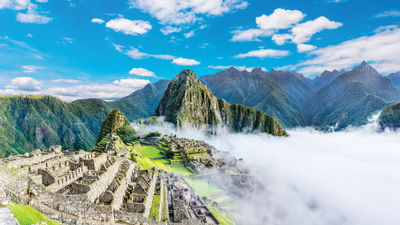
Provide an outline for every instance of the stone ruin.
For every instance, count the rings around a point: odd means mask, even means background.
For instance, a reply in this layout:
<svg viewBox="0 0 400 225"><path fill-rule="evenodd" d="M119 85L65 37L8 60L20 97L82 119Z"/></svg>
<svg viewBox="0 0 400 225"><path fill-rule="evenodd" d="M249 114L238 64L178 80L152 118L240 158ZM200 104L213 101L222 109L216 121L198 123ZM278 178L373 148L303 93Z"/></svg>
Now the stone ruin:
<svg viewBox="0 0 400 225"><path fill-rule="evenodd" d="M4 190L11 199L23 204L29 204L51 218L66 224L107 224L121 222L131 224L157 224L157 222L148 218L154 194L160 194L167 193L168 207L172 214L173 221L185 224L218 224L216 220L191 188L181 180L177 178L171 178L165 173L154 168L154 171L140 169L134 162L125 156L116 154L75 151L61 151L61 147L55 146L46 151L35 150L31 153L20 156L15 156L4 159L4 165L0 165L0 181L4 181Z"/></svg>

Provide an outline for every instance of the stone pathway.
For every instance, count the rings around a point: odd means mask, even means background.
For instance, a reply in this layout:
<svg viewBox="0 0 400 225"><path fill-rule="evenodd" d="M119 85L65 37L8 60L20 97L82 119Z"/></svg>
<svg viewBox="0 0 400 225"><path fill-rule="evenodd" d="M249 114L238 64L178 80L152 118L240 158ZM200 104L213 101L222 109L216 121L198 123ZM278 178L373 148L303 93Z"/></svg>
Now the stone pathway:
<svg viewBox="0 0 400 225"><path fill-rule="evenodd" d="M11 211L7 206L10 202L10 201L7 197L3 187L3 185L0 181L0 225L19 225L18 221L15 218Z"/></svg>

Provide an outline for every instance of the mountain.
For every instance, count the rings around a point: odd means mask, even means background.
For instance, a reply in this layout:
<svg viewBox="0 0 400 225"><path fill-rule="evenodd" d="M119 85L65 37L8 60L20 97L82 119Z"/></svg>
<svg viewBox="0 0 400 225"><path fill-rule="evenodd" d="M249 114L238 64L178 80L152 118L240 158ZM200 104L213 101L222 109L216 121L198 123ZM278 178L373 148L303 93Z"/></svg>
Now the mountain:
<svg viewBox="0 0 400 225"><path fill-rule="evenodd" d="M180 73L171 81L160 102L155 114L157 116L165 116L166 121L171 122L180 127L190 127L215 129L221 127L225 127L232 131L243 132L251 132L258 131L280 136L287 135L281 126L272 117L261 111L257 111L241 105L234 104L230 104L226 101L221 99L217 99L209 89L201 83L193 71L189 70L185 70Z"/></svg>
<svg viewBox="0 0 400 225"><path fill-rule="evenodd" d="M389 128L396 130L400 128L400 103L398 103L393 105L392 105L385 108L381 113L378 119L378 124L379 122L380 126L382 129Z"/></svg>
<svg viewBox="0 0 400 225"><path fill-rule="evenodd" d="M108 114L104 121L103 120L102 126L97 139L97 142L101 141L105 136L110 134L115 133L122 138L127 135L133 135L137 133L131 126L129 121L122 112L116 109L114 110Z"/></svg>
<svg viewBox="0 0 400 225"><path fill-rule="evenodd" d="M29 95L13 96L0 96L0 156L3 157L12 154L22 154L37 148L46 149L52 145L62 145L64 149L76 149L91 150L96 143L97 135L100 131L102 122L111 111L118 109L124 113L130 121L151 116L156 108L169 82L165 80L161 80L152 84L148 84L142 89L136 91L127 97L114 101L109 102L98 99L87 99L77 100L71 103L66 103L54 97L48 96L33 96Z"/></svg>
<svg viewBox="0 0 400 225"><path fill-rule="evenodd" d="M215 95L216 97L224 99L228 102L234 104L239 104L259 110L263 111L277 119L279 123L286 127L304 126L306 122L305 114L302 111L301 101L299 96L310 96L309 89L297 79L295 75L290 76L288 73L283 73L283 76L290 77L289 82L284 82L285 80L278 77L281 73L277 72L266 73L260 69L255 69L251 72L243 71L239 71L232 67L227 70L219 72L214 75L209 75L200 77L201 82L207 86ZM300 88L290 88L296 85L291 83L300 84ZM301 92L306 89L305 93Z"/></svg>
<svg viewBox="0 0 400 225"><path fill-rule="evenodd" d="M335 126L335 129L342 129L349 125L358 126L366 123L369 116L387 106L389 101L393 101L399 98L398 93L391 83L389 79L380 75L375 69L363 62L352 70L342 74L329 84L322 88L311 98L307 107L306 106L310 125L323 129L328 129Z"/></svg>
<svg viewBox="0 0 400 225"><path fill-rule="evenodd" d="M337 77L346 72L345 70L337 71L339 70L335 70L331 71L325 71L319 76L313 79L312 82L311 86L315 92L319 90L323 87L327 85L337 78Z"/></svg>
<svg viewBox="0 0 400 225"><path fill-rule="evenodd" d="M390 79L393 85L397 90L400 94L400 70L399 72L393 73L387 76L389 77L386 78Z"/></svg>

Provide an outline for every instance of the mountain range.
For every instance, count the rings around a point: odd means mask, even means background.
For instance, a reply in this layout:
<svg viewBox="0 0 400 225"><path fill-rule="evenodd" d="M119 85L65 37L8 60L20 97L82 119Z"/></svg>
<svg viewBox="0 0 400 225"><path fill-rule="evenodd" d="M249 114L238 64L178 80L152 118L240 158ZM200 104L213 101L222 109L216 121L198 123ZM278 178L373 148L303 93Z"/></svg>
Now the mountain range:
<svg viewBox="0 0 400 225"><path fill-rule="evenodd" d="M231 112L233 107L237 107L248 110L247 106L262 111L275 118L284 128L311 126L323 130L342 129L350 125L358 126L367 123L368 117L399 100L400 86L400 72L384 77L368 64L364 62L349 71L326 71L314 79L310 79L298 73L278 71L264 71L258 68L248 71L239 71L232 67L216 74L203 76L198 78L217 99L218 107L229 106ZM170 83L168 80L160 80L134 92L129 96L113 101L105 101L98 99L84 99L66 103L54 97L48 96L0 96L0 156L22 153L38 148L45 148L52 144L60 144L66 149L76 149L91 150L95 144L101 125L107 114L116 109L124 113L129 121L133 121L153 115Z"/></svg>

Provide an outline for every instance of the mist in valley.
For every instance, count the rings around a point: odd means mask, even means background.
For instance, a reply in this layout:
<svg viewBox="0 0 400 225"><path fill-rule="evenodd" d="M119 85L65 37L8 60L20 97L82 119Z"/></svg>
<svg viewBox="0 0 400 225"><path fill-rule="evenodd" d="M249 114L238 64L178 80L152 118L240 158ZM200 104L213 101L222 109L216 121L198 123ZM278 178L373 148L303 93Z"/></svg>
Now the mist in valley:
<svg viewBox="0 0 400 225"><path fill-rule="evenodd" d="M326 133L317 131L311 128L302 128L289 130L290 137L276 137L269 135L253 135L222 133L216 136L210 136L196 130L176 130L170 123L160 127L147 127L146 129L158 131L165 134L175 133L178 137L183 137L203 140L222 151L228 151L237 158L241 158L250 166L252 175L262 182L265 188L255 191L252 196L241 200L235 214L246 220L246 224L268 224L272 225L285 224L309 225L313 224L324 225L349 224L354 225L374 225L379 224L398 225L400 220L400 132L386 131L377 133L378 127L375 116L367 125L338 132Z"/></svg>

